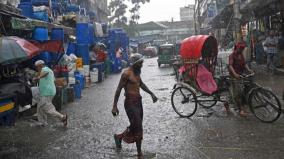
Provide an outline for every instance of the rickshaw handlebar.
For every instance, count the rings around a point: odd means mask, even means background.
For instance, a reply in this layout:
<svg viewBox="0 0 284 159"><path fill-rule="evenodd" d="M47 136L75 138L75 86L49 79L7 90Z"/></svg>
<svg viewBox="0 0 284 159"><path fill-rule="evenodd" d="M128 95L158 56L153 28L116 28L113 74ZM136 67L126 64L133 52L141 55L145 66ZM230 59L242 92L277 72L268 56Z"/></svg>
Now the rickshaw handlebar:
<svg viewBox="0 0 284 159"><path fill-rule="evenodd" d="M240 75L241 78L244 79L252 77L256 74L254 73L249 73L251 74L244 75Z"/></svg>

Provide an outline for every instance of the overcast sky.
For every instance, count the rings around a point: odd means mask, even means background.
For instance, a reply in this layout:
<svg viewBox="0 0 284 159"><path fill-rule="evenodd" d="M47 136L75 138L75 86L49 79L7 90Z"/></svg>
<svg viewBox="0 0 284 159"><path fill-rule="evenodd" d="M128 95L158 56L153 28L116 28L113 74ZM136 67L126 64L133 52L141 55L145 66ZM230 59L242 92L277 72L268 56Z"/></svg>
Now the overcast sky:
<svg viewBox="0 0 284 159"><path fill-rule="evenodd" d="M174 21L176 21L180 20L179 12L181 7L187 6L189 4L194 4L194 0L150 0L150 3L143 4L140 10L140 14L141 18L140 17L139 23L143 23L151 21L171 21L171 18L174 18Z"/></svg>

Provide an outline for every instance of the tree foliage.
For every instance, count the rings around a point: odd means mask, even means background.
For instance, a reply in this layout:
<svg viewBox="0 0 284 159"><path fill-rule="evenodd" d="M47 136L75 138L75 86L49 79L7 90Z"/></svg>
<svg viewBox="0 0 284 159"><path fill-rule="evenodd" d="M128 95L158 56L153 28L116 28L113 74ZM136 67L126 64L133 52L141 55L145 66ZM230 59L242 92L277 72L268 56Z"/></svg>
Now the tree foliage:
<svg viewBox="0 0 284 159"><path fill-rule="evenodd" d="M111 0L109 6L108 6L111 13L109 20L112 25L116 27L121 27L125 29L130 33L128 34L134 35L136 31L135 28L136 24L137 24L139 19L140 19L139 11L141 7L141 5L146 3L151 1L149 0L128 0L132 5L132 7L128 10L130 13L130 17L129 21L125 15L127 11L128 7L125 3L127 1L125 0Z"/></svg>
<svg viewBox="0 0 284 159"><path fill-rule="evenodd" d="M109 19L109 20L114 26L119 27L125 27L127 23L127 17L125 16L126 10L128 7L124 2L126 1L124 0L112 0L109 5L108 7L110 11L112 14L110 18Z"/></svg>

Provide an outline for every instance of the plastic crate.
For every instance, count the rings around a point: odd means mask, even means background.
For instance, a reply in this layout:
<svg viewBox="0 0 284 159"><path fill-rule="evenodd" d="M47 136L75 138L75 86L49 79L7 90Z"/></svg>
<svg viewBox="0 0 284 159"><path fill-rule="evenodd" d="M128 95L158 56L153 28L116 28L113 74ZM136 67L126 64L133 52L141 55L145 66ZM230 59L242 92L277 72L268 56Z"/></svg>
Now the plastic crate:
<svg viewBox="0 0 284 159"><path fill-rule="evenodd" d="M14 126L15 124L15 110L14 109L0 113L0 126Z"/></svg>

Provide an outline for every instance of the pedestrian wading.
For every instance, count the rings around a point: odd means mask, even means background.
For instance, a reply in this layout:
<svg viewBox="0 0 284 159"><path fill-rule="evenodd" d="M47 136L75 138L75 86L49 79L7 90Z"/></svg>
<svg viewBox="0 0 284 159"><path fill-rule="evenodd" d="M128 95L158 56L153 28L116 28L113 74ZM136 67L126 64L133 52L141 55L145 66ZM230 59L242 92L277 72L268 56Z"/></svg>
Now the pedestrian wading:
<svg viewBox="0 0 284 159"><path fill-rule="evenodd" d="M157 97L153 94L143 82L140 76L141 70L143 63L143 58L141 54L135 53L130 58L131 66L125 70L122 74L120 81L115 94L112 112L113 115L116 116L120 113L117 107L117 103L122 89L123 87L125 91L125 100L124 105L126 113L129 119L130 125L123 133L114 135L114 139L115 141L116 147L120 149L122 140L127 143L134 143L135 141L137 147L138 157L144 157L141 150L141 146L143 137L143 130L142 125L143 115L142 98L140 94L140 88L151 95L152 99L154 103L157 101Z"/></svg>
<svg viewBox="0 0 284 159"><path fill-rule="evenodd" d="M67 115L64 115L56 111L56 110L53 104L52 105L52 100L56 94L55 79L54 75L52 70L46 66L45 65L44 61L40 60L39 60L34 63L38 72L37 76L34 79L34 81L38 81L39 83L40 100L37 106L38 121L44 126L48 125L47 120L47 115L60 119L63 122L64 126L67 126Z"/></svg>

